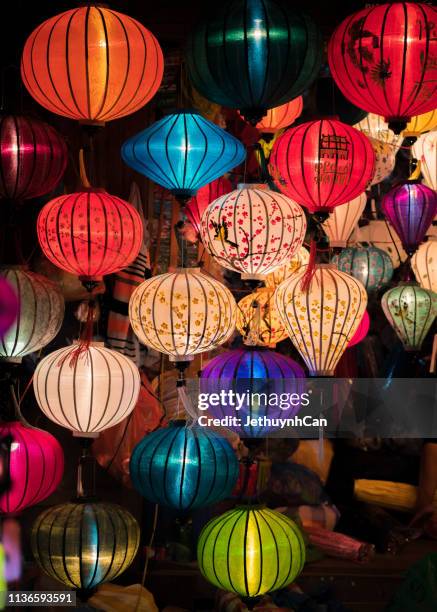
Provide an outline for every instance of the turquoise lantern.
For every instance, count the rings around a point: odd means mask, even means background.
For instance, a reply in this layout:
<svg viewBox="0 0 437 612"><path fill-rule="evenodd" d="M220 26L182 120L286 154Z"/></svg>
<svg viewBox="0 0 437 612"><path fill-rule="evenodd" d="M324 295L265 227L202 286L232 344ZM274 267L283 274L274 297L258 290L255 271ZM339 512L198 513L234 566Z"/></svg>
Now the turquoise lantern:
<svg viewBox="0 0 437 612"><path fill-rule="evenodd" d="M228 441L208 429L197 426L186 426L185 421L173 421L169 427L157 430L144 437L134 449L130 460L130 476L135 489L143 496L150 501L183 511L211 505L230 496L238 477L239 467L236 455Z"/></svg>
<svg viewBox="0 0 437 612"><path fill-rule="evenodd" d="M383 250L373 246L346 247L338 254L333 257L332 262L337 266L339 270L352 276L361 282L369 293L374 292L389 283L393 275L393 266L390 256Z"/></svg>
<svg viewBox="0 0 437 612"><path fill-rule="evenodd" d="M127 140L122 146L121 154L125 164L167 189L182 203L195 196L199 188L222 176L243 162L246 156L245 147L239 140L195 111L181 110L166 116L138 134Z"/></svg>

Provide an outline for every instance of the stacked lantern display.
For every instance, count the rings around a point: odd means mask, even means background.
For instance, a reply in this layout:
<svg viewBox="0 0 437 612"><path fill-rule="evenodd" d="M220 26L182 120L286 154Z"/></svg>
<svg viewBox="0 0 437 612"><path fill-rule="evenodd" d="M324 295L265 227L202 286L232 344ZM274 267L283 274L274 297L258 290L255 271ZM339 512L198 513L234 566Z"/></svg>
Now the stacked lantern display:
<svg viewBox="0 0 437 612"><path fill-rule="evenodd" d="M353 200L344 204L337 206L330 214L328 218L323 224L323 228L329 239L330 247L346 247L347 243L363 212L367 202L366 194L362 193Z"/></svg>
<svg viewBox="0 0 437 612"><path fill-rule="evenodd" d="M274 298L275 289L267 287L263 287L246 296L238 302L236 326L245 343L260 346L273 347L278 343L287 338L287 333L277 310Z"/></svg>
<svg viewBox="0 0 437 612"><path fill-rule="evenodd" d="M393 268L391 260L388 254L384 251L373 246L362 247L353 247L344 249L337 255L332 260L338 269L352 276L360 281L369 293L374 292L388 284L392 277L393 273Z"/></svg>

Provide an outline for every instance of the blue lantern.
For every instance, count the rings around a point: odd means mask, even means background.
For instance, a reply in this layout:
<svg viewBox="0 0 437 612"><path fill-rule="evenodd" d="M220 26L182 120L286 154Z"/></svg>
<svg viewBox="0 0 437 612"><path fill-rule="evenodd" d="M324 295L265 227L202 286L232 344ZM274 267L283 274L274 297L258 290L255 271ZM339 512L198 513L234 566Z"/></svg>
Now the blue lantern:
<svg viewBox="0 0 437 612"><path fill-rule="evenodd" d="M186 427L184 421L174 421L169 427L157 430L144 437L134 449L130 461L130 475L135 489L143 496L150 501L184 511L210 505L229 497L236 483L239 470L237 457L228 441L203 427Z"/></svg>
<svg viewBox="0 0 437 612"><path fill-rule="evenodd" d="M383 250L373 246L368 246L364 247L353 247L345 248L337 255L333 257L332 262L337 266L339 270L352 276L361 282L369 294L376 291L390 282L393 274L393 266L390 256Z"/></svg>
<svg viewBox="0 0 437 612"><path fill-rule="evenodd" d="M199 188L213 181L243 162L246 154L243 144L233 136L205 118L195 111L182 110L171 114L156 122L148 128L126 141L122 146L121 156L127 165L169 190L177 198L183 202L194 196Z"/></svg>

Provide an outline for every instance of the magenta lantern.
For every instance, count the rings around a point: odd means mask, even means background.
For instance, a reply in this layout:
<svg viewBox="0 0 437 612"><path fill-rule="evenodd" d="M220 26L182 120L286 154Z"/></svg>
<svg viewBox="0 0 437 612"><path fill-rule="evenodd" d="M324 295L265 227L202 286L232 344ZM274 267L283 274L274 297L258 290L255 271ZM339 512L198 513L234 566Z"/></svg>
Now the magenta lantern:
<svg viewBox="0 0 437 612"><path fill-rule="evenodd" d="M0 276L0 339L4 337L5 334L17 318L19 307L18 297L10 283L2 276Z"/></svg>
<svg viewBox="0 0 437 612"><path fill-rule="evenodd" d="M423 240L428 229L437 213L437 193L428 187L417 182L409 181L394 188L383 197L381 205L382 210L387 219L394 227L401 240L403 247L409 255L413 254Z"/></svg>
<svg viewBox="0 0 437 612"><path fill-rule="evenodd" d="M8 491L0 497L0 513L4 515L10 515L18 513L28 507L36 504L43 500L53 493L59 485L62 478L64 466L64 458L62 448L56 439L46 431L25 425L18 421L0 424L0 438L10 436L12 440L10 449L8 466L11 485Z"/></svg>
<svg viewBox="0 0 437 612"><path fill-rule="evenodd" d="M361 342L366 336L369 330L370 324L370 318L368 312L366 310L360 323L354 335L349 342L348 347L349 348Z"/></svg>

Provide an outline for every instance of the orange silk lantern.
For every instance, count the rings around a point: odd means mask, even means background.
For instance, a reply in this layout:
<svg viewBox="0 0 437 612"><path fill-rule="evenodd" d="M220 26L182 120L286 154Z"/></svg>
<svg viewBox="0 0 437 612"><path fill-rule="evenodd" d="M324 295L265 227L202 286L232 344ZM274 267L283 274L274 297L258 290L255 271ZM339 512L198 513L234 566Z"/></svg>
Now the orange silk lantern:
<svg viewBox="0 0 437 612"><path fill-rule="evenodd" d="M303 101L302 96L300 96L284 104L268 110L267 113L261 121L257 123L256 128L262 133L274 133L279 130L287 127L293 124L296 119L301 115L303 108Z"/></svg>
<svg viewBox="0 0 437 612"><path fill-rule="evenodd" d="M140 23L130 17L99 5L89 4L52 17L37 27L26 41L21 59L21 74L24 84L32 97L45 108L57 114L86 122L100 123L129 115L142 107L153 97L160 85L163 74L163 54L155 36Z"/></svg>

